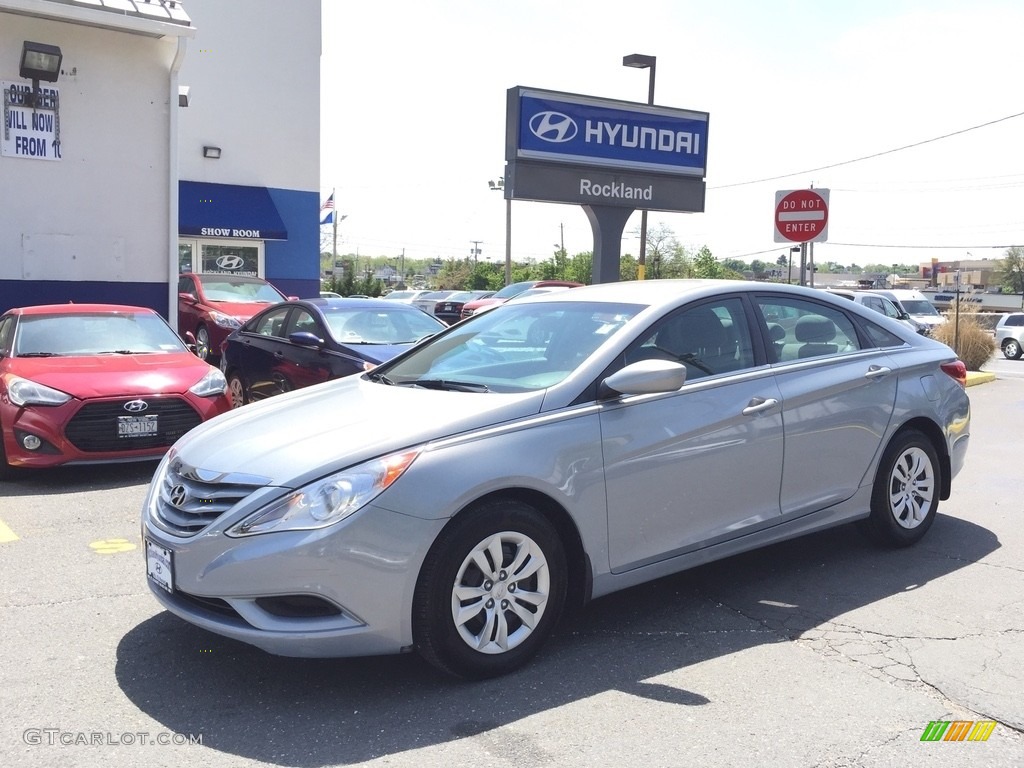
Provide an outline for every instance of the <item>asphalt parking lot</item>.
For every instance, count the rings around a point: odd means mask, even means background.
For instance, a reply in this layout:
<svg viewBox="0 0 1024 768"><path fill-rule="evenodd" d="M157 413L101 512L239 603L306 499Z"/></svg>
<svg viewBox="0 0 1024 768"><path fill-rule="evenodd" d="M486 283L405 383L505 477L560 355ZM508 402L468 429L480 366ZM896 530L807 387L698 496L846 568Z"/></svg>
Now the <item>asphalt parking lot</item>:
<svg viewBox="0 0 1024 768"><path fill-rule="evenodd" d="M879 551L848 526L724 561L599 600L567 622L534 663L515 675L484 683L453 683L413 656L349 660L286 660L201 631L160 610L146 587L137 516L153 464L71 468L0 483L0 619L5 653L0 688L0 761L5 766L252 766L376 765L429 767L492 764L528 766L890 766L1024 766L1024 532L1019 437L1024 431L1024 361L992 360L996 380L969 388L973 406L972 443L966 467L925 541L908 551ZM995 721L986 741L921 741L922 734L932 721Z"/></svg>

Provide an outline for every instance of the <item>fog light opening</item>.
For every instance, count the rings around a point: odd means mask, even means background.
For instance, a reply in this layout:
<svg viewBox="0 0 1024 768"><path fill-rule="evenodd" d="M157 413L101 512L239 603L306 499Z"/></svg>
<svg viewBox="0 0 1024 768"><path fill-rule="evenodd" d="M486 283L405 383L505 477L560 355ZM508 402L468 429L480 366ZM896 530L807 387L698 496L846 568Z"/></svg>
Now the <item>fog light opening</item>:
<svg viewBox="0 0 1024 768"><path fill-rule="evenodd" d="M26 450L35 451L42 447L42 440L38 437L32 434L25 434L22 438L22 445Z"/></svg>

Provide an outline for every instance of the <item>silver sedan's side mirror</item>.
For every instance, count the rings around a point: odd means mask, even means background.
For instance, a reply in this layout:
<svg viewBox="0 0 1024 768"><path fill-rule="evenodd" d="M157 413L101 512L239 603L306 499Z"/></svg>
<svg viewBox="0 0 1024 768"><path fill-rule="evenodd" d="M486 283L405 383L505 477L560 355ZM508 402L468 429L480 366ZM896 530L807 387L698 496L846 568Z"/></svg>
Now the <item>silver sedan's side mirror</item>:
<svg viewBox="0 0 1024 768"><path fill-rule="evenodd" d="M660 359L650 359L639 361L628 365L604 379L601 386L601 396L656 394L676 391L682 387L686 378L686 369L682 364Z"/></svg>

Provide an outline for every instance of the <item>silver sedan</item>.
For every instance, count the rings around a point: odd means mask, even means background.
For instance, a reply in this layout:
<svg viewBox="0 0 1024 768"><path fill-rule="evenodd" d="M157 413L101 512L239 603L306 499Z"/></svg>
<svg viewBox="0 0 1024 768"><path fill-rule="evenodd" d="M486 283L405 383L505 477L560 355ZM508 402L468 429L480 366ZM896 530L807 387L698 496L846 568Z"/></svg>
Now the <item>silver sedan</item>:
<svg viewBox="0 0 1024 768"><path fill-rule="evenodd" d="M853 520L873 539L890 548L910 545L924 537L964 460L971 422L965 368L951 349L871 310L808 288L730 281L649 281L589 286L513 302L459 324L370 372L282 395L217 418L191 431L174 446L156 472L142 511L149 587L162 605L188 622L284 656L351 656L416 651L443 670L470 679L511 672L537 652L566 608L682 569Z"/></svg>

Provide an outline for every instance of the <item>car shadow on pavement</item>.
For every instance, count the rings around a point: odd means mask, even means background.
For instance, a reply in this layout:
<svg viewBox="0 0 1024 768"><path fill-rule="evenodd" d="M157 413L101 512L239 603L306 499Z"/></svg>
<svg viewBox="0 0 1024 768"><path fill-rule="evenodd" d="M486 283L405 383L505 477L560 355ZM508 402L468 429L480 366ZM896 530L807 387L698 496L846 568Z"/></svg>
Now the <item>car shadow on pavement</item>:
<svg viewBox="0 0 1024 768"><path fill-rule="evenodd" d="M13 479L0 481L0 499L40 495L73 494L83 492L109 489L149 483L157 467L159 459L144 461L96 465L73 465L37 470L23 469L14 473Z"/></svg>
<svg viewBox="0 0 1024 768"><path fill-rule="evenodd" d="M711 703L704 693L651 680L666 673L685 681L687 667L761 645L792 642L804 632L866 605L903 594L979 560L1001 546L993 533L974 524L941 514L922 544L906 550L879 550L848 525L724 560L599 599L566 620L532 664L514 674L492 681L462 682L437 673L415 655L334 660L284 659L199 629L163 611L125 634L117 649L116 677L123 692L138 708L173 732L201 736L204 747L272 764L307 767L356 763L468 737L487 739L494 728L604 692L615 691L685 707ZM527 764L540 763L544 746L521 733L509 747Z"/></svg>

